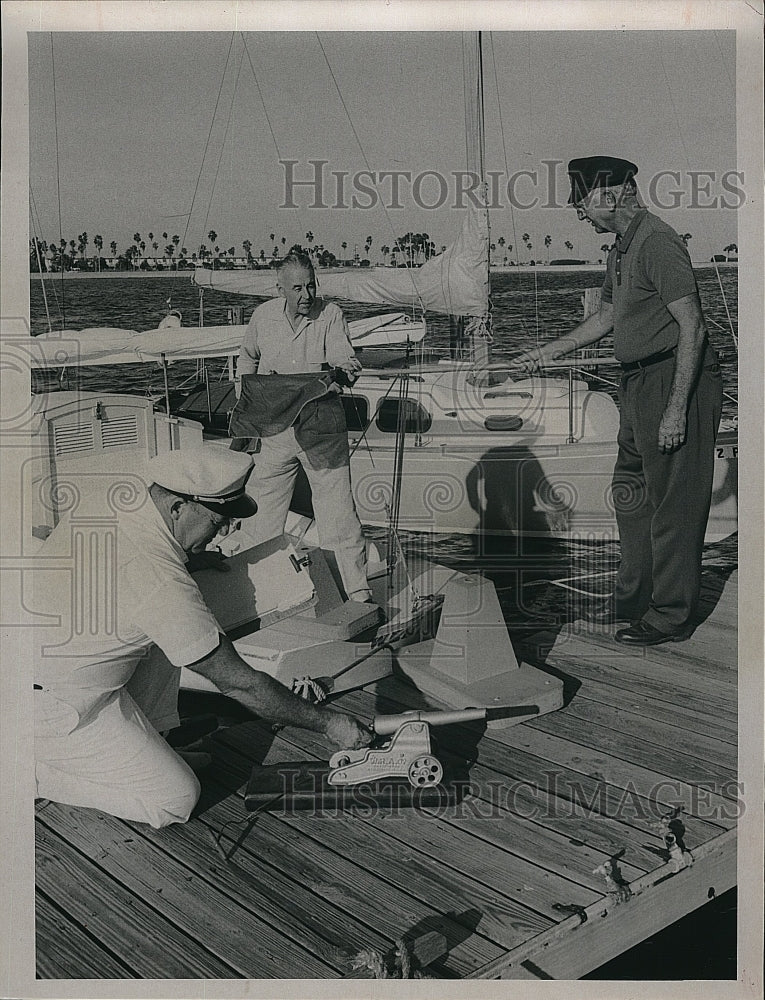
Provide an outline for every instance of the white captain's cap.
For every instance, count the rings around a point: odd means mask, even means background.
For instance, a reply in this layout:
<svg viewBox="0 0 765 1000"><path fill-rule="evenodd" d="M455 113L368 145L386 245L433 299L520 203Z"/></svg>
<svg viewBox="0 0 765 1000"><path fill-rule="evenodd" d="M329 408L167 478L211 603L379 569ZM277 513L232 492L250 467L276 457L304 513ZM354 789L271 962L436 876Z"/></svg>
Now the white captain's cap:
<svg viewBox="0 0 765 1000"><path fill-rule="evenodd" d="M226 517L249 517L257 511L257 503L245 493L245 485L253 467L252 455L241 452L235 452L213 444L207 444L199 447L187 448L156 455L146 463L147 482L155 483L176 494L204 505Z"/></svg>

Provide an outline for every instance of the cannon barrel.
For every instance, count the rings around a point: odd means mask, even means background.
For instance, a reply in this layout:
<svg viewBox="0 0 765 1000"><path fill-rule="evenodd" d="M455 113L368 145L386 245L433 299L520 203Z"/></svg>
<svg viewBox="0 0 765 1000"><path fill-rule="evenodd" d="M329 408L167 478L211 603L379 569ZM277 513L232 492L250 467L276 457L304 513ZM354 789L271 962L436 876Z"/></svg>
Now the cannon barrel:
<svg viewBox="0 0 765 1000"><path fill-rule="evenodd" d="M411 721L420 721L434 726L438 726L465 723L485 719L487 715L487 708L472 708L461 710L433 711L413 711L395 715L386 715L376 716L373 720L372 726L376 734L381 736L392 735L404 724Z"/></svg>

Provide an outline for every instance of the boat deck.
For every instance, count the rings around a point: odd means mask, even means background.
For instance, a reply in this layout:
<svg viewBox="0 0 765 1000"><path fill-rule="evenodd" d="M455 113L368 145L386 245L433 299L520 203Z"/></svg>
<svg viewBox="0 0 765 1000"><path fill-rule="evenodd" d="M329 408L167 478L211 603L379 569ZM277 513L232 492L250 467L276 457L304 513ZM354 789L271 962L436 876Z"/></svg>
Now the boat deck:
<svg viewBox="0 0 765 1000"><path fill-rule="evenodd" d="M423 809L359 807L352 812L244 811L243 790L253 764L327 758L328 746L316 735L288 728L276 734L261 721L235 721L206 740L214 765L205 773L199 811L188 824L156 831L93 812L46 802L37 807L37 946L39 979L371 978L381 963L421 966L435 978L579 978L729 888L736 882L737 753L736 573L706 569L702 621L691 640L632 654L613 644L609 631L580 624L524 637L518 657L566 679L565 708L511 729L452 727L439 733L440 758L461 763L471 783L462 802ZM392 678L341 698L340 706L364 716L420 707L413 689Z"/></svg>

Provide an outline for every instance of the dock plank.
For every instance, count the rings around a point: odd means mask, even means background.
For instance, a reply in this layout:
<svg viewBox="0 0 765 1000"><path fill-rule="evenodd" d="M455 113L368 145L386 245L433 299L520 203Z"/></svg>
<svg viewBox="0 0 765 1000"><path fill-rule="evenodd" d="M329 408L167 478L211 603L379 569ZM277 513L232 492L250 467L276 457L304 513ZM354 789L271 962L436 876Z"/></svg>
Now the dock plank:
<svg viewBox="0 0 765 1000"><path fill-rule="evenodd" d="M225 793L218 806L208 809L202 817L193 818L189 823L158 831L147 828L140 831L146 838L194 869L237 905L263 919L287 938L313 953L340 973L345 973L349 958L363 948L386 949L392 942L356 920L318 894L310 892L299 881L289 878L261 859L263 839L259 827L253 830L249 839L253 849L237 850L234 857L227 859L212 850L215 835L225 823L235 823L242 818L237 808L226 808ZM234 841L243 828L240 824L231 835ZM205 828L200 837L200 826Z"/></svg>
<svg viewBox="0 0 765 1000"><path fill-rule="evenodd" d="M541 911L558 920L558 911L550 906L554 888L569 888L568 883L573 882L600 894L602 879L595 876L592 871L614 854L588 848L586 844L534 823L501 803L515 799L516 789L497 781L488 769L478 767L470 782L471 798L453 806L424 809L420 811L447 826L448 830L431 824L426 828L417 828L420 834L423 829L427 838L415 841L409 831L411 824L402 824L398 815L395 828L389 823L385 831L405 844L414 845L444 859L446 864L457 865L462 873L469 874L465 852L459 849L462 841L455 838L455 832L469 837L470 852L479 852L473 877L490 885L492 892L501 891L534 906L528 893L539 879L539 868L547 873L543 880L547 909ZM503 887L508 863L513 865L515 877L521 888ZM645 869L624 865L625 877L636 877ZM294 733L296 748L305 749L303 734ZM500 871L493 878L491 864L492 858ZM560 875L565 881L557 884L549 875ZM446 761L454 755L440 751L441 760ZM649 855L652 868L656 863L654 855Z"/></svg>
<svg viewBox="0 0 765 1000"><path fill-rule="evenodd" d="M472 933L475 914L482 914L480 936L489 935L489 929L508 940L542 929L551 923L529 907L502 899L456 869L452 870L420 849L419 834L403 846L388 829L407 825L411 834L413 818L398 814L370 823L358 815L345 816L339 811L320 818L297 814L278 816L265 814L257 822L262 835L273 836L276 851L283 855L284 848L303 846L303 880L320 892L332 891L333 897L364 920L370 898L376 900L373 913L375 926L395 939L426 921L431 930L435 919L444 925L438 928L450 941L458 941L468 927ZM246 776L250 771L245 759L225 755L225 748L251 750L253 743L252 733L226 732L216 735L216 741L225 744L216 753ZM276 745L268 763L309 759L313 756L298 746ZM450 950L449 963L461 962L464 951L472 964L480 939L474 934ZM284 864L282 857L269 855L272 864ZM482 951L492 947L487 940L479 946ZM420 817L421 825L429 825L431 821Z"/></svg>
<svg viewBox="0 0 765 1000"><path fill-rule="evenodd" d="M433 883L428 898L448 879L455 880L455 873L460 876L455 888L472 901L486 906L500 894L554 921L560 917L553 905L561 895L585 907L601 894L596 881L589 887L485 840L477 839L469 826L448 825L440 821L441 810L424 809L386 812L384 824L357 816L332 816L333 845L351 856L362 856L368 850L365 866L390 879L394 872L396 880L411 885L416 879L419 890L425 889L424 882ZM309 825L299 816L287 821L300 828ZM460 812L462 807L456 806L445 810Z"/></svg>
<svg viewBox="0 0 765 1000"><path fill-rule="evenodd" d="M120 979L137 978L136 973L126 965L119 961L72 920L40 890L36 895L35 906L36 935L39 945L44 943L44 947L38 947L36 957L36 979L71 979L75 978Z"/></svg>
<svg viewBox="0 0 765 1000"><path fill-rule="evenodd" d="M81 809L57 805L57 829L84 853L97 855L100 867L118 883L149 903L157 915L149 932L162 941L170 924L185 938L186 949L210 952L229 969L226 978L252 978L253 967L259 967L261 978L324 978L332 971L326 963L273 929L264 921L238 906L198 875L194 868L188 868L145 839L129 825L104 814L92 812L84 824ZM183 973L175 972L171 978L184 978ZM204 978L217 978L207 973Z"/></svg>
<svg viewBox="0 0 765 1000"><path fill-rule="evenodd" d="M45 822L37 821L36 881L38 888L83 929L123 962L140 978L230 978L234 973L231 967L200 946L190 949L187 937L173 926L165 923L154 908L128 890L98 865L75 849L63 838L68 826L63 808L52 804L46 811ZM70 966L79 965L81 973L75 978L86 978L91 964L89 950L81 955L69 947L67 954ZM52 952L52 943L38 936L38 951ZM100 854L100 846L89 840L86 853L96 855ZM63 833L54 832L47 826L54 821ZM88 819L79 814L79 822L88 827ZM126 826L123 835L131 835ZM38 925L38 935L42 935L42 927Z"/></svg>
<svg viewBox="0 0 765 1000"><path fill-rule="evenodd" d="M715 837L724 829L736 824L736 811L730 801L676 779L669 781L665 775L557 735L539 730L525 724L515 727L489 730L480 744L479 763L515 781L542 785L547 794L563 799L591 803L593 808L652 833L654 820L679 803L684 803L687 813L684 821L689 831L693 829L699 842ZM373 710L395 711L411 697L402 682L387 678L374 685ZM368 705L371 691L344 697L342 707ZM557 719L565 713L564 708L546 718ZM702 810L710 819L695 815ZM374 714L369 708L363 717Z"/></svg>
<svg viewBox="0 0 765 1000"><path fill-rule="evenodd" d="M734 798L733 788L736 778L736 769L719 764L714 766L707 760L674 750L633 734L627 729L615 730L582 717L582 713L561 711L554 718L543 717L529 721L528 728L563 738L597 753L604 753L627 764L646 769L690 786L701 786L711 789L716 796L728 799Z"/></svg>
<svg viewBox="0 0 765 1000"><path fill-rule="evenodd" d="M676 702L668 701L666 686L662 693L664 698L658 698L647 693L635 683L623 680L621 672L610 670L606 676L598 664L592 664L582 657L574 661L566 661L565 672L579 680L582 686L576 693L576 698L584 696L589 700L618 709L630 711L645 718L667 723L690 733L710 734L717 740L736 746L738 741L736 718L718 713L712 717L705 702L703 710L690 707L678 691Z"/></svg>
<svg viewBox="0 0 765 1000"><path fill-rule="evenodd" d="M594 701L587 697L577 696L566 708L565 713L568 718L575 718L587 723L608 729L618 734L629 734L653 746L701 761L711 762L729 777L734 780L737 773L737 745L715 738L707 732L691 732L671 723L648 717L627 707L619 707ZM652 755L651 766L659 766L659 760Z"/></svg>

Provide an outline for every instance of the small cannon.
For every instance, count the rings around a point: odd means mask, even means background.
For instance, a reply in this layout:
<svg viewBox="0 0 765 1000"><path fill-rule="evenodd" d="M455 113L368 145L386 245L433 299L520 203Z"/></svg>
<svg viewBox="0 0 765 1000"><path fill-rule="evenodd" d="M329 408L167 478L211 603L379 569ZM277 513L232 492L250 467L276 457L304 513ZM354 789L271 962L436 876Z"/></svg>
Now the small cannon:
<svg viewBox="0 0 765 1000"><path fill-rule="evenodd" d="M406 778L414 788L423 788L439 784L443 777L443 767L432 751L429 726L441 726L481 720L487 718L487 708L475 708L451 711L416 711L395 715L378 716L373 720L372 729L378 737L390 736L389 740L379 747L372 746L358 750L341 750L332 755L329 762L328 784L332 786L356 785L392 778Z"/></svg>

